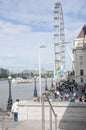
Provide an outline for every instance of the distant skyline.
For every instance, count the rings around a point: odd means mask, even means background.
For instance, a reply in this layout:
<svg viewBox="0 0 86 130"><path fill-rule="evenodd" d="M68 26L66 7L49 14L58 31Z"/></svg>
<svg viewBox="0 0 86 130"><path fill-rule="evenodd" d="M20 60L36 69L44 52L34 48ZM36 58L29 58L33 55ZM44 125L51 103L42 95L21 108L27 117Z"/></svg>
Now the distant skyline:
<svg viewBox="0 0 86 130"><path fill-rule="evenodd" d="M62 6L64 19L65 35L65 40L67 41L71 41L68 46L72 53L73 41L77 36L84 24L86 24L86 9L85 4L86 6L86 1L84 0L83 1L79 0L70 1L68 0L58 0L60 1L54 0L0 0L0 68L3 67L15 72L21 72L21 71L26 69L31 70L38 70L39 66L39 60L38 62L39 56L39 49L40 45L46 45L47 47L48 48L41 49L41 56L40 54L41 60L41 67L48 70L53 70L54 66L54 42L53 38L54 38L53 33L53 29L54 19L53 21L54 13L54 6L56 2L61 2ZM66 68L71 69L72 67L72 63L70 58L67 54L66 67Z"/></svg>

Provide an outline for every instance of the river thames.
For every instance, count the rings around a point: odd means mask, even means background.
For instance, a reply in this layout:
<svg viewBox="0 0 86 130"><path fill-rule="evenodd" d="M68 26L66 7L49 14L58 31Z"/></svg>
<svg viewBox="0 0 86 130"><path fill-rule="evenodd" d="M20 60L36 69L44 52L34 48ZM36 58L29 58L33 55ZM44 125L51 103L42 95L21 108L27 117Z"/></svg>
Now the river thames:
<svg viewBox="0 0 86 130"><path fill-rule="evenodd" d="M31 83L27 83L23 84L25 83L19 84L11 84L11 93L13 101L13 103L16 99L17 98L20 100L31 100L33 97L34 89L35 83L34 85L34 81L33 79ZM0 81L0 106L6 107L7 106L7 102L9 97L9 85L7 80L3 80L5 81ZM43 79L42 82L42 91L45 90L45 79ZM38 97L39 95L39 81L36 82L37 91ZM48 79L47 83L47 87L50 88L51 86L51 79Z"/></svg>

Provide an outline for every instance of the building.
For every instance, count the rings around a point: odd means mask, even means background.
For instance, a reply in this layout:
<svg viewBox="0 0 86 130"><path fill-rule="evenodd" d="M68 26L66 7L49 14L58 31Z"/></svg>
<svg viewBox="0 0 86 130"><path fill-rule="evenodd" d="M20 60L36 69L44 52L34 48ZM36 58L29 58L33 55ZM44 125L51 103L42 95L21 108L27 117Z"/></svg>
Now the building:
<svg viewBox="0 0 86 130"><path fill-rule="evenodd" d="M74 63L75 77L75 81L80 84L82 84L80 85L86 84L86 25L84 25L80 32L78 36L74 41L74 47L73 51L74 57Z"/></svg>
<svg viewBox="0 0 86 130"><path fill-rule="evenodd" d="M7 73L8 73L8 70L3 68L0 68L0 74Z"/></svg>

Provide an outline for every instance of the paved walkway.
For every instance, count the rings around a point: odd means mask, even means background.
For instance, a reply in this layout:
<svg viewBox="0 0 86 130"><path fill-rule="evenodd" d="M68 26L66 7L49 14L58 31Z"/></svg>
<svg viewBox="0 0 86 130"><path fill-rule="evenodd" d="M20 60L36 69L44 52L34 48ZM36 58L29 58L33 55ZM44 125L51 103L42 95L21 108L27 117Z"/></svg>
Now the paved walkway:
<svg viewBox="0 0 86 130"><path fill-rule="evenodd" d="M42 130L42 124L41 126L42 122L40 121L35 120L33 121L22 121L14 122L12 118L10 119L6 121L7 120L3 121L5 120L1 121L0 119L0 130ZM86 123L74 122L58 122L57 125L57 130L86 130ZM49 123L49 121L46 121L45 130L50 130ZM53 129L51 130L55 130L55 124L53 121Z"/></svg>

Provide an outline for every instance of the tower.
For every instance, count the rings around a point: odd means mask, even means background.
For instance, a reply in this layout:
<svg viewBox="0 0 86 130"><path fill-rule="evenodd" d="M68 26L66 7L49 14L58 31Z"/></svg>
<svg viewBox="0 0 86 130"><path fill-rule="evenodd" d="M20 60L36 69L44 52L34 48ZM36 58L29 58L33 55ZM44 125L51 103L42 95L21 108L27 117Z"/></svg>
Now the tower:
<svg viewBox="0 0 86 130"><path fill-rule="evenodd" d="M54 8L54 51L55 55L54 70L54 78L57 79L63 78L64 74L65 64L65 44L64 39L65 41L64 29L64 25L63 14L62 7L60 2L56 2Z"/></svg>

